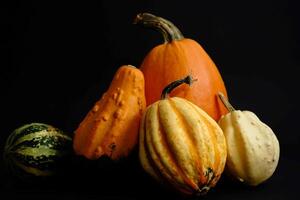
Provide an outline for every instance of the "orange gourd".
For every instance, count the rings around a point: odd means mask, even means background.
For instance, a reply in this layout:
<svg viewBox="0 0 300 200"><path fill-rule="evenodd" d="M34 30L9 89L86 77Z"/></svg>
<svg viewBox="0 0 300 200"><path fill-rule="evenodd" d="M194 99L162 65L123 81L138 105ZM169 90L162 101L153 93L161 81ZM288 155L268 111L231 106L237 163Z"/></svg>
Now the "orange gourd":
<svg viewBox="0 0 300 200"><path fill-rule="evenodd" d="M102 156L109 156L111 159L116 160L122 157L127 156L137 143L138 137L138 132L140 120L146 106L144 91L144 76L140 70L132 66L121 66L116 73L107 92L103 94L102 98L97 102L80 124L75 133L73 145L75 153L79 155L82 155L89 159L96 159Z"/></svg>
<svg viewBox="0 0 300 200"><path fill-rule="evenodd" d="M198 80L192 88L185 85L180 86L173 91L169 96L178 96L189 100L197 105L209 114L213 118L217 120L224 114L228 112L224 106L217 97L217 93L221 92L227 97L227 93L222 78L216 66L212 60L202 47L195 40L183 38L183 36L176 26L167 20L148 13L142 13L137 15L134 23L155 29L161 32L164 38L164 43L153 48L144 59L140 67L145 76L145 93L148 106L149 105L160 99L160 93L165 85L186 75L186 74L190 74L197 78Z"/></svg>

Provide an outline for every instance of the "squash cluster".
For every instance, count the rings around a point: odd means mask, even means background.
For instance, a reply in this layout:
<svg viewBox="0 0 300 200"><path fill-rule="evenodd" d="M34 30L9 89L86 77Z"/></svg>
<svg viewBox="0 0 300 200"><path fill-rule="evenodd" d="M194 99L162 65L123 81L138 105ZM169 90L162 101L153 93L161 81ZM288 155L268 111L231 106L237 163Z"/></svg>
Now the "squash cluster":
<svg viewBox="0 0 300 200"><path fill-rule="evenodd" d="M163 185L173 188L177 192L187 195L201 195L206 193L217 184L224 171L236 180L245 184L255 186L270 178L278 165L280 148L279 143L272 129L264 123L251 111L245 111L235 110L229 102L225 85L218 68L198 42L184 37L180 30L169 20L147 13L139 13L134 20L134 24L157 30L162 34L164 42L151 50L145 57L139 68L129 65L123 65L116 72L108 89L92 107L74 132L73 140L61 131L49 125L36 123L23 126L13 132L7 140L4 155L5 160L11 169L17 169L35 176L49 176L55 172L49 167L56 163L56 158L62 158L70 152L70 146L76 154L90 160L95 160L101 157L106 156L115 161L125 158L137 147L139 151L139 158L142 168L151 176ZM60 150L55 149L58 145Z"/></svg>

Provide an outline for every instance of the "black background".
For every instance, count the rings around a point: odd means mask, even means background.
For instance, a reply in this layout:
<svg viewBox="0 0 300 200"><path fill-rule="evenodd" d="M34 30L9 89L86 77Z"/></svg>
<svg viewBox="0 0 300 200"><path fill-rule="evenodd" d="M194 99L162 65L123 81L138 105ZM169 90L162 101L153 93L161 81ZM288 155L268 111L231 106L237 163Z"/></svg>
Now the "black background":
<svg viewBox="0 0 300 200"><path fill-rule="evenodd" d="M274 130L280 142L281 154L279 165L273 177L263 184L254 188L242 186L231 182L224 177L217 186L204 199L274 199L293 198L297 191L297 183L300 179L299 172L299 108L298 104L300 51L299 47L300 31L300 16L296 1L204 1L120 1L112 0L108 1L55 2L51 1L12 1L0 4L1 36L0 68L1 72L1 133L0 137L1 153L6 138L14 129L26 123L41 122L51 124L68 132L72 133L94 103L108 87L116 70L123 64L139 65L149 50L162 42L162 37L156 32L133 26L132 21L138 12L149 12L167 18L179 27L185 36L199 42L215 62L223 77L232 103L236 108L253 111ZM101 199L105 197L110 199L183 198L160 187L141 171L135 151L130 158L117 164L107 162L89 162L76 159L70 162L70 171L58 181L36 185L16 183L8 177L1 160L1 183L0 193L10 198L18 197L43 198Z"/></svg>

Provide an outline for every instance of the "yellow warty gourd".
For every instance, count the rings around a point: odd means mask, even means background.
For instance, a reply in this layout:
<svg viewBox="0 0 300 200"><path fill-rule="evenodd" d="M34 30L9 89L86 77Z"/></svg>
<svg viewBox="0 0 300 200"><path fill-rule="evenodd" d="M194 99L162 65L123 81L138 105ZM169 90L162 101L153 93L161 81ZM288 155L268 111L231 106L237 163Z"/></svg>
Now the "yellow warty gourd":
<svg viewBox="0 0 300 200"><path fill-rule="evenodd" d="M272 176L278 164L280 147L277 139L271 128L261 121L253 112L236 110L235 110L220 92L219 96L230 112L224 116L219 120L219 124L223 131L226 139L228 155L226 165L226 171L232 176L240 181L253 186L260 184Z"/></svg>
<svg viewBox="0 0 300 200"><path fill-rule="evenodd" d="M167 86L163 92L162 100L156 102L148 107L144 115L140 128L140 146L139 155L142 166L146 171L160 182L166 183L182 193L191 195L194 194L202 194L206 192L217 183L225 166L226 158L226 143L222 131L216 122L205 112L197 106L189 101L179 97L175 97L169 98L167 95L172 89L183 83L191 84L192 80L190 76L183 79L176 81Z"/></svg>

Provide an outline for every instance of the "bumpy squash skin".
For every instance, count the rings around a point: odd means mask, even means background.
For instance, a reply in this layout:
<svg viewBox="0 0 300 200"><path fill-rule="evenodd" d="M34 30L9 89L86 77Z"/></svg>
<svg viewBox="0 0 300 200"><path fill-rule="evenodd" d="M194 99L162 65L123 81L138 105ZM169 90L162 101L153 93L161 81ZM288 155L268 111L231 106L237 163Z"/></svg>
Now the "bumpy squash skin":
<svg viewBox="0 0 300 200"><path fill-rule="evenodd" d="M185 85L180 86L171 92L170 96L175 96L182 97L192 102L201 108L217 121L220 117L228 112L221 102L216 96L217 92L222 92L226 97L227 94L225 86L221 76L215 64L202 47L195 40L184 38L176 27L168 21L159 17L157 17L147 13L142 13L137 16L136 23L148 27L157 29L162 32L165 38L165 43L157 46L148 53L144 59L140 67L144 74L145 80L145 93L148 106L160 99L160 93L165 86L171 82L185 76L186 74L190 74L194 77L196 77L198 81L193 84L193 87L189 87ZM169 24L164 28L165 23ZM151 24L153 20L155 23ZM165 36L167 32L169 35Z"/></svg>
<svg viewBox="0 0 300 200"><path fill-rule="evenodd" d="M75 151L78 155L82 155L89 159L96 159L104 155L109 157L114 160L127 156L137 143L138 139L138 133L141 116L145 109L146 105L144 91L144 76L140 70L132 66L127 65L119 68L114 77L108 90L89 112L85 118L81 123L75 133L73 146Z"/></svg>
<svg viewBox="0 0 300 200"><path fill-rule="evenodd" d="M249 185L255 186L265 181L272 176L278 164L280 152L280 147L277 138L272 129L260 120L253 112L236 110L225 97L222 93L218 92L218 96L230 112L219 119L219 124L224 133L226 139L228 155L226 166L226 171L230 176L239 181Z"/></svg>
<svg viewBox="0 0 300 200"><path fill-rule="evenodd" d="M226 166L226 171L231 177L249 185L255 186L265 181L271 177L275 170L278 164L280 151L279 143L272 129L262 122L259 119L253 112L247 111L234 110L220 118L219 124L225 135L228 148L228 156Z"/></svg>
<svg viewBox="0 0 300 200"><path fill-rule="evenodd" d="M162 183L167 183L184 194L190 195L199 194L203 194L216 184L219 179L224 168L227 154L226 149L226 143L222 131L216 122L210 116L197 106L190 102L180 97L174 97L158 101L147 108L140 126L139 153L140 161L145 171Z"/></svg>

